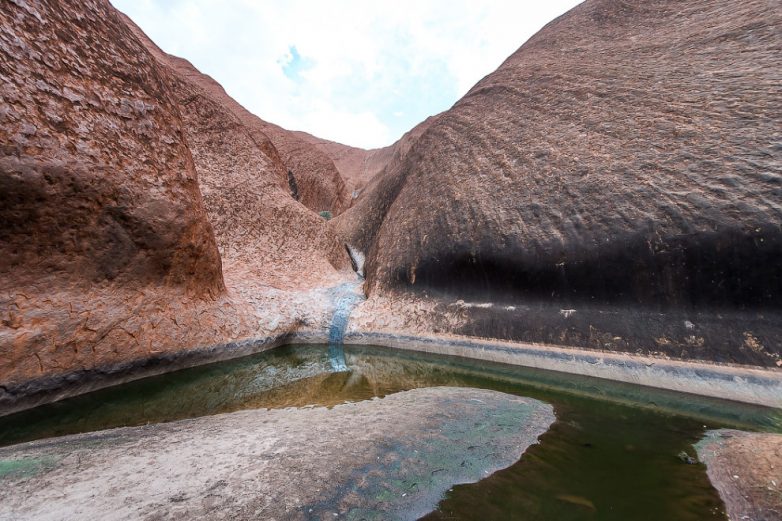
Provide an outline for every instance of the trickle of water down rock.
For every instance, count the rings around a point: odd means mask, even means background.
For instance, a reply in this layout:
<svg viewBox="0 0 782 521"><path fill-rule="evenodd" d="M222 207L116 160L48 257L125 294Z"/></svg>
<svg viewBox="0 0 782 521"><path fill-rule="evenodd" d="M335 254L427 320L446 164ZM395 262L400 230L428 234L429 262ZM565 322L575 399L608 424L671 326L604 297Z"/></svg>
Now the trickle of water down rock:
<svg viewBox="0 0 782 521"><path fill-rule="evenodd" d="M356 293L354 284L344 284L336 287L336 294L334 311L329 331L329 340L328 353L331 366L334 371L339 372L348 370L345 357L343 345L344 333L347 326L350 315L353 309L365 297L360 293Z"/></svg>

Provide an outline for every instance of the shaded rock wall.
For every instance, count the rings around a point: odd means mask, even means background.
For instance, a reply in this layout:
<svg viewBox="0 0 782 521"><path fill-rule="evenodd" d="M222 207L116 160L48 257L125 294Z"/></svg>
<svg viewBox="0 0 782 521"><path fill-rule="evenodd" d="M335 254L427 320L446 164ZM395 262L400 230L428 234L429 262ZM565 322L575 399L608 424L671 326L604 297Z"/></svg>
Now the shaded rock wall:
<svg viewBox="0 0 782 521"><path fill-rule="evenodd" d="M592 333L596 323L571 324L559 310L608 307L664 314L683 326L690 312L749 312L762 325L729 330L726 351L738 351L746 334L760 338L766 363L774 363L781 351L779 309L782 302L782 152L778 142L782 109L779 103L782 81L782 11L766 0L735 3L715 0L694 2L589 0L548 25L425 130L403 157L386 167L383 189L367 194L362 219L345 219L342 233L366 249L368 293L412 292L440 298L550 308L550 324L532 335L536 321L530 314L497 313L476 307L483 317L468 320L461 332L483 336L521 337L513 322L521 321L525 340L550 341L574 331L580 339ZM643 350L655 350L654 332L645 330ZM692 333L684 330L674 341L680 354L683 337ZM614 338L611 326L597 332ZM739 353L734 361L750 361Z"/></svg>
<svg viewBox="0 0 782 521"><path fill-rule="evenodd" d="M380 152L374 156L374 168L380 168L368 178L367 183L350 209L333 221L334 230L343 240L362 252L368 252L390 207L396 199L407 178L407 172L403 168L406 157L414 143L439 116L431 116L401 137L395 144L388 148L370 152ZM356 162L347 168L347 175L357 175L356 179L362 179L355 168Z"/></svg>
<svg viewBox="0 0 782 521"><path fill-rule="evenodd" d="M322 139L304 132L294 132L298 137L311 144L330 158L334 163L340 174L345 181L347 189L353 199L357 198L370 180L383 169L386 164L392 159L395 146L399 143L381 148L369 150L361 149Z"/></svg>

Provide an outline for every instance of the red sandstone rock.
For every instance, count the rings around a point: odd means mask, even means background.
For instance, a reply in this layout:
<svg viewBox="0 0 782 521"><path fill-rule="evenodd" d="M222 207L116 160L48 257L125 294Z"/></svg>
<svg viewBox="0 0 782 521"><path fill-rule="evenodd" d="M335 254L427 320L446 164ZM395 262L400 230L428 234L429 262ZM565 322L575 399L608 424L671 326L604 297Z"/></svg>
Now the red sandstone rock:
<svg viewBox="0 0 782 521"><path fill-rule="evenodd" d="M357 197L371 179L380 172L393 156L393 151L396 144L378 149L365 150L318 138L304 132L294 132L300 139L313 145L328 156L334 163L340 174L345 181L347 189L353 200Z"/></svg>
<svg viewBox="0 0 782 521"><path fill-rule="evenodd" d="M134 358L154 348L154 339L140 334L141 330L154 330L163 309L176 309L183 300L199 308L221 297L224 288L218 251L203 205L192 158L186 144L177 105L158 66L106 2L92 1L75 4L60 2L5 2L0 9L1 116L0 199L0 350L0 380L4 387L35 377Z"/></svg>
<svg viewBox="0 0 782 521"><path fill-rule="evenodd" d="M0 38L3 80L1 85L0 136L2 147L0 178L0 264L2 291L20 290L47 277L66 278L74 284L98 284L108 280L135 286L154 284L185 287L195 295L219 293L223 288L219 257L203 206L193 163L185 142L179 113L155 62L106 3L93 1L80 5L54 2L7 2L0 11Z"/></svg>
<svg viewBox="0 0 782 521"><path fill-rule="evenodd" d="M342 178L329 158L291 133L261 120L247 111L227 94L213 79L201 73L185 60L165 54L129 19L123 16L127 24L168 73L173 93L180 107L188 143L194 159L209 219L213 225L228 278L238 274L252 284L262 283L281 288L329 285L327 279L334 280L335 269L349 270L350 266L344 246L335 239L325 220L312 210L342 211L347 201ZM294 172L301 203L291 197L287 171Z"/></svg>
<svg viewBox="0 0 782 521"><path fill-rule="evenodd" d="M369 301L353 315L362 330L423 333L452 333L773 366L781 354L782 232L782 149L778 146L782 12L761 0L736 4L721 0L687 2L590 0L547 26L451 109L420 124L392 146L368 152L283 129L255 117L229 97L219 85L184 60L166 55L105 1L12 1L0 4L0 396L28 382L106 371L236 340L278 337L304 326L322 329L329 302L323 288L351 278L343 242L366 254ZM338 216L328 224L315 213L323 209Z"/></svg>
<svg viewBox="0 0 782 521"><path fill-rule="evenodd" d="M0 409L28 395L56 387L60 392L86 375L112 374L149 363L153 366L209 346L256 338L271 347L272 340L308 324L316 328L330 302L323 295L309 297L305 290L341 282L353 276L344 246L335 240L326 222L311 209L328 209L338 214L349 199L332 160L307 143L250 115L215 83L183 60L165 55L106 1L41 1L0 3L0 121L0 335ZM297 171L301 203L290 197L286 170ZM209 356L230 356L232 347ZM226 267L224 284L220 254Z"/></svg>

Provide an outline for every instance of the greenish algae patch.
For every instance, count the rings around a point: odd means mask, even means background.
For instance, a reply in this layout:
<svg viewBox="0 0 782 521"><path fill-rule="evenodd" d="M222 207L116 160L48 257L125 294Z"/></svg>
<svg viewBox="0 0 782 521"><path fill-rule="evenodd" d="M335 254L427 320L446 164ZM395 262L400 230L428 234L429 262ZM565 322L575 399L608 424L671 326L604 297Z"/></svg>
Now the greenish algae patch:
<svg viewBox="0 0 782 521"><path fill-rule="evenodd" d="M56 463L56 459L49 456L35 458L7 459L0 459L0 480L11 479L20 479L30 477L42 472L50 470Z"/></svg>
<svg viewBox="0 0 782 521"><path fill-rule="evenodd" d="M376 456L376 463L354 470L335 495L320 503L305 506L304 512L342 512L349 519L388 519L399 520L416 519L430 511L455 484L473 483L517 461L526 447L536 439L537 433L530 426L550 424L554 419L550 406L528 399L487 404L478 399L470 399L467 404L446 400L441 411L428 419L438 426L428 430L424 440L411 435L402 437L381 447ZM453 417L448 411L462 406L472 409L471 414L461 417ZM368 502L355 502L355 496L374 499ZM527 442L518 445L520 432Z"/></svg>

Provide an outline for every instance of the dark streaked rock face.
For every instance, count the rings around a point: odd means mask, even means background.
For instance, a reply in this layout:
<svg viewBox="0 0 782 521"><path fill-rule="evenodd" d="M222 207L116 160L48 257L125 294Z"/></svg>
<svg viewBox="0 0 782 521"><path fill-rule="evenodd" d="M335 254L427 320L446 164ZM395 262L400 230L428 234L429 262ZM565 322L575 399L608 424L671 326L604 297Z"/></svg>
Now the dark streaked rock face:
<svg viewBox="0 0 782 521"><path fill-rule="evenodd" d="M782 149L778 141L782 107L779 103L782 65L782 11L761 0L737 4L725 1L670 2L589 0L547 26L431 125L397 163L387 166L385 183L394 188L371 193L369 219L352 221L343 233L366 247L369 294L398 292L510 304L545 304L557 309L603 306L644 309L681 315L692 311L776 313L782 303ZM498 337L507 318L497 316L493 326L466 328L473 334ZM556 337L569 327L562 319L539 338ZM781 351L779 339L770 334L763 340L772 353ZM779 319L771 327L779 331Z"/></svg>

